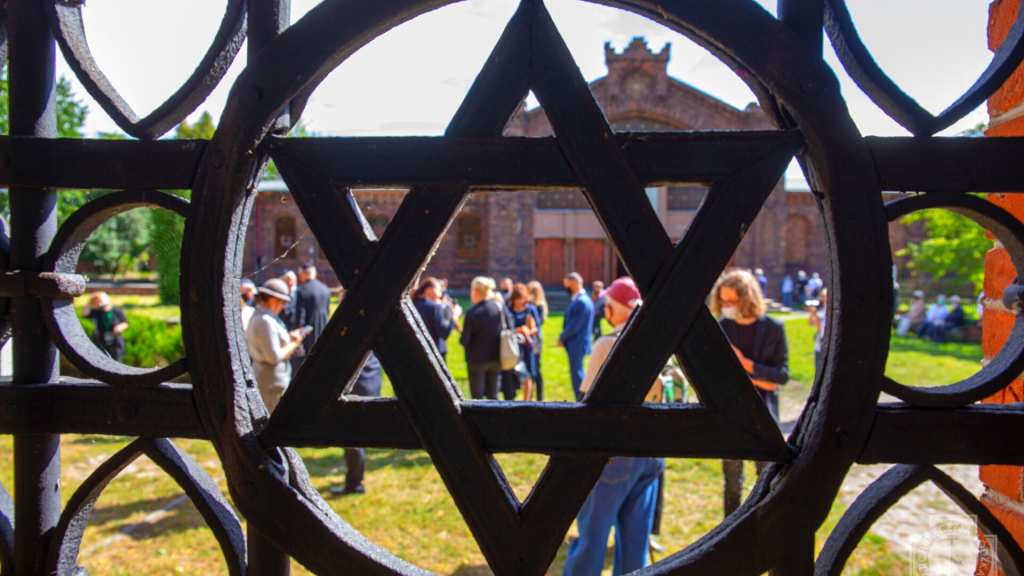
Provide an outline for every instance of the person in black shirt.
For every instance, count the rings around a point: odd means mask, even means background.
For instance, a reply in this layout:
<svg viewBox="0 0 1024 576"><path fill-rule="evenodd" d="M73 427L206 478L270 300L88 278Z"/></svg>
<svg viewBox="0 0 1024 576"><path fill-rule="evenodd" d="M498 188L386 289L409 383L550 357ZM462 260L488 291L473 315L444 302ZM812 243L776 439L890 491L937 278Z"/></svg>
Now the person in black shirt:
<svg viewBox="0 0 1024 576"><path fill-rule="evenodd" d="M952 308L949 313L943 321L941 326L935 332L935 342L944 342L946 332L955 331L966 326L966 322L963 309L961 305L961 298L957 295L953 295L950 299Z"/></svg>
<svg viewBox="0 0 1024 576"><path fill-rule="evenodd" d="M466 312L460 343L464 346L472 399L488 398L497 401L501 378L500 346L501 314L505 314L505 326L514 327L514 320L511 313L495 291L496 287L493 279L484 277L475 277L471 284L471 299L475 306Z"/></svg>
<svg viewBox="0 0 1024 576"><path fill-rule="evenodd" d="M365 448L344 448L344 458L346 462L345 487L338 486L329 488L329 493L337 495L365 494L363 483L365 472ZM371 351L359 374L348 393L349 396L355 396L377 398L381 397L382 379L381 364Z"/></svg>
<svg viewBox="0 0 1024 576"><path fill-rule="evenodd" d="M295 293L297 289L298 282L296 272L288 270L279 278L287 284L289 291L287 296L291 297L291 301L286 303L285 307L278 316L285 324L286 327L289 331L304 327L297 324L297 317Z"/></svg>
<svg viewBox="0 0 1024 576"><path fill-rule="evenodd" d="M603 281L593 281L592 288L591 298L594 304L594 310L595 310L593 326L593 338L595 341L602 336L602 330L601 323L604 318L604 307L606 302L606 298L601 298L600 294L605 288Z"/></svg>
<svg viewBox="0 0 1024 576"><path fill-rule="evenodd" d="M317 270L314 265L310 264L299 269L298 279L300 283L292 294L293 302L291 323L295 324L293 330L309 326L313 329L304 341L302 346L291 356L292 372L293 378L307 354L321 334L329 321L329 309L331 298L331 291L325 284L317 279Z"/></svg>
<svg viewBox="0 0 1024 576"><path fill-rule="evenodd" d="M736 269L727 272L721 276L712 291L710 302L711 311L718 316L720 326L732 345L734 352L774 419L779 422L779 387L788 381L788 351L783 323L766 315L767 307L756 278L749 271ZM743 482L742 461L726 461L722 462L725 479L725 514L729 515L739 507Z"/></svg>
<svg viewBox="0 0 1024 576"><path fill-rule="evenodd" d="M422 279L418 288L413 293L413 303L423 322L442 357L446 359L447 350L447 338L451 334L454 324L458 320L457 311L453 308L448 308L446 313L446 308L439 303L441 299L441 284L435 277L427 277Z"/></svg>
<svg viewBox="0 0 1024 576"><path fill-rule="evenodd" d="M126 344L123 334L129 327L126 316L123 310L112 306L109 296L105 292L99 291L92 294L89 303L83 310L83 316L90 319L94 326L92 339L94 343L114 360L120 362L126 350Z"/></svg>

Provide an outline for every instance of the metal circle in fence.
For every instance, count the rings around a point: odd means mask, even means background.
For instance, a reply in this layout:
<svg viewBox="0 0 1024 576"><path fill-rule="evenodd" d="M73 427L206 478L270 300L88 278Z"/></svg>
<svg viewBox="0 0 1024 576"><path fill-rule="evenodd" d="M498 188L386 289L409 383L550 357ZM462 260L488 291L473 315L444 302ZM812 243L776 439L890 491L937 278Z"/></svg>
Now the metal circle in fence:
<svg viewBox="0 0 1024 576"><path fill-rule="evenodd" d="M164 367L152 369L132 367L115 360L97 347L83 329L72 299L55 299L43 298L44 317L51 334L62 354L77 368L87 375L116 387L137 388L158 386L187 372L187 358L181 358ZM71 215L63 224L44 258L46 270L70 274L75 272L81 252L90 235L107 220L130 209L147 207L169 210L184 217L187 213L189 202L183 198L162 192L144 190L115 192L90 201Z"/></svg>

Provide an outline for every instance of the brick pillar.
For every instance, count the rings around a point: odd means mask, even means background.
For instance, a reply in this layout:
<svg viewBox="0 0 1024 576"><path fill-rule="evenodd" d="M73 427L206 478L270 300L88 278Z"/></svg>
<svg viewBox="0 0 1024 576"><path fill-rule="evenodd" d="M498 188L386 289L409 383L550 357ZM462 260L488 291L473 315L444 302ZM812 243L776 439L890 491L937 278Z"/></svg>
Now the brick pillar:
<svg viewBox="0 0 1024 576"><path fill-rule="evenodd" d="M1001 349L1009 334L1015 318L1001 306L1002 290L1017 276L1006 250L996 241L994 248L987 253L985 265L983 335L983 348L986 363ZM1024 546L1024 468L1017 466L992 466L981 466L980 477L987 488L981 500L1010 531L1018 543ZM1004 86L989 99L990 128L985 132L987 137L1014 136L1024 135L1024 66L1015 72ZM1017 16L1020 0L995 0L990 6L988 36L989 48L994 51L999 47ZM988 199L1011 213L1019 219L1024 220L1024 196L1016 194L989 194ZM998 403L1012 403L1024 400L1024 380L1017 378L1007 388L983 401Z"/></svg>

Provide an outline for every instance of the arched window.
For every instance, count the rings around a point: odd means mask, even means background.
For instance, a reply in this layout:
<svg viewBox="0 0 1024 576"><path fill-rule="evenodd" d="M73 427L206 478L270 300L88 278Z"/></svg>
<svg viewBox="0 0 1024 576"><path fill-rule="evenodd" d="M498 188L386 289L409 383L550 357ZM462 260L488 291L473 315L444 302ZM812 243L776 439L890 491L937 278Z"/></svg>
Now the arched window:
<svg viewBox="0 0 1024 576"><path fill-rule="evenodd" d="M481 244L482 237L481 232L481 220L478 216L472 215L466 215L458 218L457 229L457 242L456 257L460 260L478 260L482 259Z"/></svg>
<svg viewBox="0 0 1024 576"><path fill-rule="evenodd" d="M275 226L275 253L277 258L290 258L294 256L294 252L293 248L296 242L296 222L293 217L285 216L277 218Z"/></svg>
<svg viewBox="0 0 1024 576"><path fill-rule="evenodd" d="M803 265L807 263L808 259L808 248L809 228L810 224L806 218L800 215L791 215L787 217L785 228L785 261L787 265Z"/></svg>

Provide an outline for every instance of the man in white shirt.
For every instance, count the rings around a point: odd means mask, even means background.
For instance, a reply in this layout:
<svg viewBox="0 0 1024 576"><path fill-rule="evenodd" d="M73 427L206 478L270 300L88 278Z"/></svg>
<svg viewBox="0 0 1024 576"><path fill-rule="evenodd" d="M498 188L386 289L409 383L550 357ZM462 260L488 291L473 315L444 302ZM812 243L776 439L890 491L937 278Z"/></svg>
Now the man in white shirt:
<svg viewBox="0 0 1024 576"><path fill-rule="evenodd" d="M613 574L617 575L635 571L649 564L648 545L653 523L658 493L658 479L664 468L664 459L615 457L607 464L600 480L586 500L577 517L579 537L570 544L563 571L563 576L600 576L603 567L609 533L615 526L615 546ZM588 391L633 311L641 303L640 294L631 278L624 277L616 280L599 295L605 299L604 315L614 327L613 332L598 339L594 345L589 365L581 386L581 393Z"/></svg>

